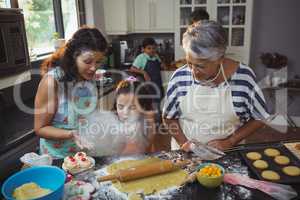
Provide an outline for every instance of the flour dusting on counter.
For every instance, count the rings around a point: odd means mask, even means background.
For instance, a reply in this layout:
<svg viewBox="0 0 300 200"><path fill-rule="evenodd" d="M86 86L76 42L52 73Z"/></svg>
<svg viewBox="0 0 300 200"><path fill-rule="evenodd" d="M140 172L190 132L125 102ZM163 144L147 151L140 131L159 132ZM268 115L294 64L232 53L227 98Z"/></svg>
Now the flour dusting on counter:
<svg viewBox="0 0 300 200"><path fill-rule="evenodd" d="M109 200L116 199L122 200L129 199L146 199L151 200L151 199L155 200L166 199L173 199L171 195L175 193L181 188L179 187L173 186L169 188L159 191L155 191L155 193L147 195L146 194L145 196L143 191L137 191L133 193L125 193L120 191L109 181L105 182L101 182L99 183L95 178L93 182L91 183L95 186L96 190L96 191L93 195L93 199L105 199ZM142 159L146 157L144 156L145 157L137 156L131 157L133 156L129 157L125 157L114 159L113 158L113 163L118 163L122 161ZM107 167L110 165L105 165L107 166L104 166L100 169L94 172L97 178L98 177L108 175Z"/></svg>

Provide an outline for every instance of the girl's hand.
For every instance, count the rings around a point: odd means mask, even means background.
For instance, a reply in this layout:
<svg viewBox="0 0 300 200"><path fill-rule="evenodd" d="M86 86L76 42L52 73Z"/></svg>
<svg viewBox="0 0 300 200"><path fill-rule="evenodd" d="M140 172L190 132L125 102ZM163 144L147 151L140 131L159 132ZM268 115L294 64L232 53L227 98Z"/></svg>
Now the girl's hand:
<svg viewBox="0 0 300 200"><path fill-rule="evenodd" d="M213 140L208 143L208 145L209 145L218 149L222 151L226 150L233 147L235 145L229 140L231 139L226 138L228 139L223 139Z"/></svg>

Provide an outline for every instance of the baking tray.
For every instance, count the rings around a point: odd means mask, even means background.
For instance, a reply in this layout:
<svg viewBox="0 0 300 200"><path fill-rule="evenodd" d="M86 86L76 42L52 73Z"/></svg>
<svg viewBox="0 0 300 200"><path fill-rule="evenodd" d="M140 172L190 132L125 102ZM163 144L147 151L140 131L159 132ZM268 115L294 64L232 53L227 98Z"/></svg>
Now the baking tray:
<svg viewBox="0 0 300 200"><path fill-rule="evenodd" d="M284 145L280 144L272 144L274 145L269 145L253 147L245 149L240 151L240 154L243 159L250 169L258 178L258 179L266 181L272 181L270 180L265 179L261 176L261 172L265 170L272 170L276 172L280 175L280 180L274 181L271 182L281 183L285 183L289 184L294 183L300 183L300 176L289 176L283 173L282 168L286 166L296 166L300 168L300 160L291 153ZM280 165L275 162L273 157L266 156L263 151L267 148L273 148L279 150L281 155L287 156L290 160L290 163L287 165ZM254 162L246 157L247 152L255 152L253 151L260 153L262 156L261 160L265 160L268 164L269 166L268 168L263 170L255 168L252 163Z"/></svg>

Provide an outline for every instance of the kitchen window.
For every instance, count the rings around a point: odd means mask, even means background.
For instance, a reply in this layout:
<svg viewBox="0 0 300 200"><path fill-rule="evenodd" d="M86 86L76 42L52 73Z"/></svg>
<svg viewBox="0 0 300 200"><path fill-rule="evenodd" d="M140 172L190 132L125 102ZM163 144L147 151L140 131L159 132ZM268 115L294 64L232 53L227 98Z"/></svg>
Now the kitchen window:
<svg viewBox="0 0 300 200"><path fill-rule="evenodd" d="M64 31L64 35L66 39L70 39L75 31L78 29L78 14L76 5L76 1L72 0L62 0L61 2L63 19Z"/></svg>
<svg viewBox="0 0 300 200"><path fill-rule="evenodd" d="M10 8L11 7L10 2L10 0L0 0L0 8Z"/></svg>
<svg viewBox="0 0 300 200"><path fill-rule="evenodd" d="M42 0L44 1L36 0L18 0L19 8L23 9L28 45L31 58L35 55L44 54L48 53L54 50L52 43L52 36L54 32L56 32L53 4L52 0Z"/></svg>
<svg viewBox="0 0 300 200"><path fill-rule="evenodd" d="M38 56L42 56L50 53L54 51L54 46L53 42L54 36L62 38L69 39L72 35L78 28L80 25L85 23L83 14L84 12L84 7L83 0L16 0L11 0L10 2L12 6L10 7L15 7L23 9L24 14L26 31L28 43L29 52L32 60Z"/></svg>

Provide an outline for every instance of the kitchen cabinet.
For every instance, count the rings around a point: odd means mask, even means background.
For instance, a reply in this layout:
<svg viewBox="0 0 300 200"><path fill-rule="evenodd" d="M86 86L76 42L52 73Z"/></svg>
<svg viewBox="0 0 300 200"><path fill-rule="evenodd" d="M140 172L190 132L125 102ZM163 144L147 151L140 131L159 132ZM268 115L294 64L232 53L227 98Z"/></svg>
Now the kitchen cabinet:
<svg viewBox="0 0 300 200"><path fill-rule="evenodd" d="M105 111L109 111L113 110L115 101L115 90L112 90L112 91L105 95L101 97L98 101L97 109L100 110Z"/></svg>
<svg viewBox="0 0 300 200"><path fill-rule="evenodd" d="M134 32L139 33L139 32L143 33L148 32L146 33L153 32L159 33L170 32L174 32L174 0L134 0Z"/></svg>
<svg viewBox="0 0 300 200"><path fill-rule="evenodd" d="M163 85L164 91L166 95L168 85L172 75L173 75L174 71L167 71L163 70L162 72L161 70L161 74Z"/></svg>
<svg viewBox="0 0 300 200"><path fill-rule="evenodd" d="M253 0L175 0L175 58L176 60L184 57L184 52L181 46L182 36L186 29L189 23L189 17L192 12L197 9L205 9L209 14L211 19L219 22L224 27L227 34L228 43L227 56L242 62L249 65L250 44L251 40L251 26L252 16Z"/></svg>
<svg viewBox="0 0 300 200"><path fill-rule="evenodd" d="M121 35L131 33L133 29L133 22L134 4L133 0L103 0L104 16L105 29L107 34L110 35Z"/></svg>

